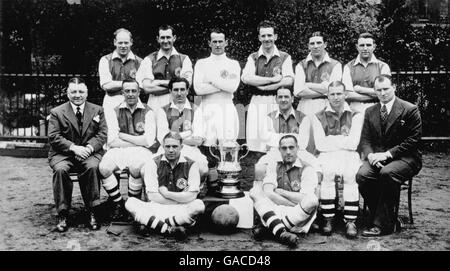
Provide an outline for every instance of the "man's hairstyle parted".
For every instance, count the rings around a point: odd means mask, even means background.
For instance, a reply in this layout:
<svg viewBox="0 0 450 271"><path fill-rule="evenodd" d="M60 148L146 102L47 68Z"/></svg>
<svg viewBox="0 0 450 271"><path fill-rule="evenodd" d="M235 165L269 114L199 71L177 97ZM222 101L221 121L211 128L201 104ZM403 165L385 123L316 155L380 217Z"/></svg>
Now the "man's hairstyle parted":
<svg viewBox="0 0 450 271"><path fill-rule="evenodd" d="M124 79L122 82L122 90L125 83L135 83L138 87L139 90L139 84L135 79L131 78L126 78L128 79Z"/></svg>
<svg viewBox="0 0 450 271"><path fill-rule="evenodd" d="M223 34L226 38L226 34L223 28L217 27L213 27L215 28L211 28L211 31L210 29L208 36L209 34L208 39L210 39L212 33Z"/></svg>
<svg viewBox="0 0 450 271"><path fill-rule="evenodd" d="M170 138L171 139L178 140L182 145L182 138L178 132L171 131L169 132L165 135L163 139L163 145L162 143L163 147L165 144L165 140Z"/></svg>
<svg viewBox="0 0 450 271"><path fill-rule="evenodd" d="M128 34L130 38L131 42L133 40L132 33L128 30L124 28L121 28L117 29L114 33L114 39L116 39L117 35L122 32L124 32Z"/></svg>
<svg viewBox="0 0 450 271"><path fill-rule="evenodd" d="M328 85L327 89L328 91L330 87L338 87L342 86L344 90L344 92L347 91L347 90L344 83L341 81L333 81Z"/></svg>
<svg viewBox="0 0 450 271"><path fill-rule="evenodd" d="M67 85L66 90L67 92L69 89L70 84L83 84L86 88L87 91L87 85L84 80L85 79L83 79L79 77L72 77L74 78L70 78Z"/></svg>
<svg viewBox="0 0 450 271"><path fill-rule="evenodd" d="M77 84L84 84L86 85L85 81L83 81L85 80L79 77L73 77L69 79L68 84L68 85L72 83Z"/></svg>
<svg viewBox="0 0 450 271"><path fill-rule="evenodd" d="M165 31L170 29L172 33L173 36L175 36L175 30L171 25L165 24L166 25L161 25L158 29L158 38L159 36L159 32L161 31Z"/></svg>
<svg viewBox="0 0 450 271"><path fill-rule="evenodd" d="M189 90L189 82L186 78L182 77L174 77L169 81L168 85L169 91L172 91L173 84L175 83L184 82L186 86L186 89Z"/></svg>
<svg viewBox="0 0 450 271"><path fill-rule="evenodd" d="M273 28L274 32L274 34L277 33L277 30L274 22L269 20L264 20L262 21L258 24L257 29L258 35L259 33L261 28Z"/></svg>
<svg viewBox="0 0 450 271"><path fill-rule="evenodd" d="M290 138L292 138L295 142L297 146L298 144L297 138L293 135L291 134L287 134L287 135L282 136L279 141L279 146L281 146L281 144L282 140Z"/></svg>
<svg viewBox="0 0 450 271"><path fill-rule="evenodd" d="M324 43L327 42L327 37L323 32L319 31L314 31L310 36L309 38L316 37L322 37Z"/></svg>
<svg viewBox="0 0 450 271"><path fill-rule="evenodd" d="M359 39L364 38L364 39L371 38L375 44L375 39L373 35L372 34L368 32L366 32L359 34L359 35L356 41L357 43Z"/></svg>
<svg viewBox="0 0 450 271"><path fill-rule="evenodd" d="M288 90L291 96L293 97L294 96L293 91L293 90L283 87L281 87L278 89L277 90L276 96L278 96L278 92L281 90Z"/></svg>
<svg viewBox="0 0 450 271"><path fill-rule="evenodd" d="M375 77L373 83L374 81L374 85L376 82L380 82L381 83L385 81L386 79L390 81L392 86L393 85L395 84L392 82L392 78L391 75L385 74L381 74Z"/></svg>

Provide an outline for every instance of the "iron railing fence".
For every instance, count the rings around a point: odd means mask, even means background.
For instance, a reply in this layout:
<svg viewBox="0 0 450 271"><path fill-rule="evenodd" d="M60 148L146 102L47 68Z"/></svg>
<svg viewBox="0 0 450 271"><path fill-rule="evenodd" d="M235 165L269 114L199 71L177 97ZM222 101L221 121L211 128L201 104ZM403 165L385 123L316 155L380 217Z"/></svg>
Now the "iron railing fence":
<svg viewBox="0 0 450 271"><path fill-rule="evenodd" d="M50 109L68 100L65 93L68 79L75 76L80 76L85 80L89 90L88 95L88 100L97 104L102 104L104 92L100 87L97 75L64 74L5 74L0 74L0 139L20 138L25 139L45 139L47 132L47 123L46 119L50 112ZM423 123L423 137L450 140L450 96L449 92L450 71L396 71L392 72L394 80L397 86L397 95L402 98L418 105L420 109ZM238 107L242 109L246 107L242 106Z"/></svg>

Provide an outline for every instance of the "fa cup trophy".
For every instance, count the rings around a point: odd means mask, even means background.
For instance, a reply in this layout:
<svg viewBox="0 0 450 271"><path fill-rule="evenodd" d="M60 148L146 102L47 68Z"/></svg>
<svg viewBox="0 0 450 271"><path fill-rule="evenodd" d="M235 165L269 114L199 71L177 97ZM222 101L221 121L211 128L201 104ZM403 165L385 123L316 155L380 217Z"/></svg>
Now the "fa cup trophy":
<svg viewBox="0 0 450 271"><path fill-rule="evenodd" d="M241 171L240 160L244 158L248 154L249 150L247 145L245 144L240 145L233 140L226 140L217 146L216 144L212 145L209 149L211 155L218 159L219 163L217 170L219 175L219 189L216 193L217 197L228 199L244 197L244 193L240 190L239 185L239 181L238 177ZM247 148L245 155L238 159L239 152L245 145L246 150ZM220 154L220 158L212 152L212 148L219 148Z"/></svg>

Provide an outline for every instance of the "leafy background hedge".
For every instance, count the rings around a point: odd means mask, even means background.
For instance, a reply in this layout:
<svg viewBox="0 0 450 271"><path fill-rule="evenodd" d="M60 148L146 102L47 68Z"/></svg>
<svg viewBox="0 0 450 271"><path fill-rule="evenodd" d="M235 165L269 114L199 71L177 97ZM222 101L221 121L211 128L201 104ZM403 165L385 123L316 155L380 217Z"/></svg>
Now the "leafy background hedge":
<svg viewBox="0 0 450 271"><path fill-rule="evenodd" d="M132 0L81 0L81 5L70 5L74 0L10 0L1 2L1 73L74 73L96 75L99 58L113 50L113 32L120 27L128 28L134 35L133 52L142 57L159 48L156 41L157 29L161 24L169 24L175 27L178 38L175 45L178 50L189 55L193 61L210 55L207 43L210 28L217 27L225 28L229 44L226 54L240 62L243 68L248 55L259 47L256 28L261 20L268 19L276 22L278 37L277 46L290 53L295 64L308 54L307 43L309 35L314 31L320 30L327 34L329 54L344 64L356 56L355 42L359 33L364 31L371 32L377 37L376 55L390 64L392 70L448 70L450 63L449 38L449 27L441 25L412 26L412 22L416 21L419 7L410 0L371 0L367 1L355 0L262 0L256 1L234 0ZM408 77L398 77L399 94L420 106L430 119L430 123L449 124L450 111L447 91L449 80L448 76ZM235 103L248 104L249 98L242 85L235 95ZM2 81L1 94L16 93L18 89L14 83ZM434 128L437 134L450 134L449 125L442 125L447 128ZM98 96L103 92L94 84Z"/></svg>

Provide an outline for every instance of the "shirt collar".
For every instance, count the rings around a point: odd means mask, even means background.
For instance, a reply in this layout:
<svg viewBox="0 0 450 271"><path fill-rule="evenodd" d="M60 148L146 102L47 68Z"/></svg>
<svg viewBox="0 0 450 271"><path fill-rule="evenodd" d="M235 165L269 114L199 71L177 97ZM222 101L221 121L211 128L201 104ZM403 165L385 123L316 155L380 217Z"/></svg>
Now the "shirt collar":
<svg viewBox="0 0 450 271"><path fill-rule="evenodd" d="M394 98L392 100L385 104L386 105L387 113L389 114L391 112L395 99L395 95ZM383 105L384 104L380 102L381 106L380 109L381 111L381 108Z"/></svg>
<svg viewBox="0 0 450 271"><path fill-rule="evenodd" d="M192 109L192 108L187 98L186 100L183 108L186 109ZM178 108L176 104L172 101L171 100L170 108L173 108L178 110Z"/></svg>
<svg viewBox="0 0 450 271"><path fill-rule="evenodd" d="M367 63L372 63L377 64L379 61L373 53L372 56L369 62ZM355 62L354 62L353 66L355 66L359 64L361 64L362 65L359 53L358 55Z"/></svg>
<svg viewBox="0 0 450 271"><path fill-rule="evenodd" d="M83 115L84 114L84 110L86 102L85 102L81 105L79 105L80 109L80 111ZM75 114L76 114L77 110L77 108L78 106L73 104L71 101L70 104Z"/></svg>
<svg viewBox="0 0 450 271"><path fill-rule="evenodd" d="M303 165L300 159L297 157L296 161L294 162L293 167L295 167L302 168L303 166ZM283 162L282 158L280 157L278 157L277 162Z"/></svg>
<svg viewBox="0 0 450 271"><path fill-rule="evenodd" d="M276 56L280 57L280 53L276 45L274 45L274 49L272 57L275 56ZM258 58L262 55L264 55L264 51L263 50L261 45L258 51Z"/></svg>
<svg viewBox="0 0 450 271"><path fill-rule="evenodd" d="M326 106L325 111L327 111L336 113L334 109L331 106L328 100L326 103ZM344 102L344 111L343 109L344 113L346 111L352 112L352 111L347 102Z"/></svg>
<svg viewBox="0 0 450 271"><path fill-rule="evenodd" d="M321 63L326 62L331 62L331 60L328 53L326 51L323 59ZM311 54L310 52L306 58L306 62L313 61Z"/></svg>
<svg viewBox="0 0 450 271"><path fill-rule="evenodd" d="M126 61L130 59L136 60L136 57L132 51L130 51L127 56L126 59ZM114 52L112 54L112 59L118 58L121 59L121 58L115 49Z"/></svg>
<svg viewBox="0 0 450 271"><path fill-rule="evenodd" d="M291 107L291 109L289 113L289 115L294 117L294 118L296 117L295 114L293 107ZM281 114L282 114L280 110L278 109L280 108L276 109L276 116L279 117L280 115Z"/></svg>
<svg viewBox="0 0 450 271"><path fill-rule="evenodd" d="M157 58L158 61L163 57L169 58L174 55L179 55L178 51L174 48L176 47L172 47L172 49L170 55L167 56L166 53L165 55L161 49L158 51Z"/></svg>
<svg viewBox="0 0 450 271"><path fill-rule="evenodd" d="M178 160L177 165L180 163L187 162L187 161L183 155L180 155L179 159ZM161 160L161 161L165 161L169 162L166 157L165 154L163 154Z"/></svg>
<svg viewBox="0 0 450 271"><path fill-rule="evenodd" d="M223 60L227 58L225 51L224 53L220 55L216 55L211 53L210 56L211 59L216 60Z"/></svg>
<svg viewBox="0 0 450 271"><path fill-rule="evenodd" d="M140 98L137 103L136 109L145 109L145 107L140 100ZM125 108L130 109L127 104L126 101L124 101L119 104L119 108Z"/></svg>

